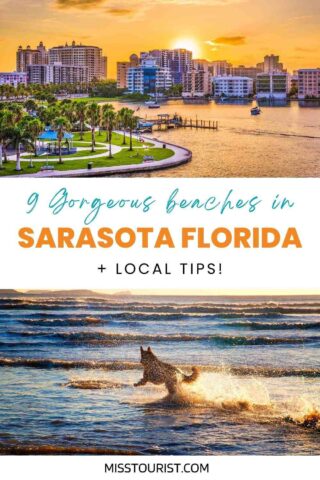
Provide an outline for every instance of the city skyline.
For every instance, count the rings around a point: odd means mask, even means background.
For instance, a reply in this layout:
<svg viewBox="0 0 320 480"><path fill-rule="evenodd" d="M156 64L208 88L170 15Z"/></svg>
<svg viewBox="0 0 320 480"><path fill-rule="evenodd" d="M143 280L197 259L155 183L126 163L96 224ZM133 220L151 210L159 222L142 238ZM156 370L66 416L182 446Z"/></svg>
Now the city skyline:
<svg viewBox="0 0 320 480"><path fill-rule="evenodd" d="M49 47L74 41L89 45L96 45L102 48L109 61L108 78L116 78L116 61L126 61L130 54L158 48L188 48L192 50L194 58L205 58L210 61L226 59L234 65L254 66L261 61L265 54L272 53L279 55L289 71L301 68L320 67L319 42L320 9L318 0L309 0L303 4L295 0L282 2L259 0L232 0L223 2L216 0L160 0L123 3L103 0L43 0L41 4L32 0L25 2L18 0L10 1L0 0L1 31L0 42L0 71L11 71L15 69L15 53L19 44L37 45L41 39ZM171 21L175 18L179 18L179 23Z"/></svg>

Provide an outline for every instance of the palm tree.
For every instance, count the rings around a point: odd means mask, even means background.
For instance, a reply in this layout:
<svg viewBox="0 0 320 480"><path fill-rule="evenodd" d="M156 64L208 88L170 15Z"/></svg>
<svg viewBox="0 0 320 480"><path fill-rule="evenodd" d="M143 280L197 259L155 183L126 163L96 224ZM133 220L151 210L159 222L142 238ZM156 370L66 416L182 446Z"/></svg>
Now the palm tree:
<svg viewBox="0 0 320 480"><path fill-rule="evenodd" d="M85 126L86 112L87 105L86 102L82 101L75 103L75 113L77 120L78 118L80 129L80 139L82 142L83 138L84 126Z"/></svg>
<svg viewBox="0 0 320 480"><path fill-rule="evenodd" d="M114 112L114 108L112 104L104 104L102 108L102 113L101 118L102 116L102 126L105 128L106 132L106 142L109 142L109 132L108 128L109 118L109 114L110 112Z"/></svg>
<svg viewBox="0 0 320 480"><path fill-rule="evenodd" d="M13 112L6 109L0 110L0 161L2 167L2 158L4 155L4 163L7 163L7 157L6 148L10 142L10 133L9 131L15 124Z"/></svg>
<svg viewBox="0 0 320 480"><path fill-rule="evenodd" d="M36 111L37 107L37 103L32 99L29 99L24 102L24 106L27 111L29 114Z"/></svg>
<svg viewBox="0 0 320 480"><path fill-rule="evenodd" d="M66 117L69 121L72 126L75 120L75 104L70 100L65 100L64 103L61 104L60 110L62 115Z"/></svg>
<svg viewBox="0 0 320 480"><path fill-rule="evenodd" d="M21 152L21 146L28 147L32 146L32 142L23 122L19 122L15 126L8 129L8 136L10 140L10 144L14 147L16 154L16 166L15 171L21 171L21 164L20 160Z"/></svg>
<svg viewBox="0 0 320 480"><path fill-rule="evenodd" d="M25 130L26 132L29 136L33 143L33 145L34 155L37 156L37 140L39 136L44 129L44 125L39 119L31 117L27 117L25 121Z"/></svg>
<svg viewBox="0 0 320 480"><path fill-rule="evenodd" d="M108 117L107 130L108 130L109 150L109 158L112 158L112 146L111 148L112 142L112 133L116 123L117 117L116 113L112 110L109 110L107 115Z"/></svg>
<svg viewBox="0 0 320 480"><path fill-rule="evenodd" d="M98 124L99 124L100 116L100 110L98 105L96 102L92 102L87 105L86 112L86 117L90 125L91 131L91 135L92 139L91 144L91 151L95 153L95 130Z"/></svg>
<svg viewBox="0 0 320 480"><path fill-rule="evenodd" d="M130 144L129 151L131 151L133 150L132 139L132 135L133 131L137 128L139 121L139 117L135 116L132 112L129 117L128 120L128 124L130 135Z"/></svg>
<svg viewBox="0 0 320 480"><path fill-rule="evenodd" d="M62 164L61 146L64 136L68 129L72 128L71 127L69 120L65 117L61 116L60 117L56 117L53 121L52 125L53 127L57 132L58 147L59 163Z"/></svg>
<svg viewBox="0 0 320 480"><path fill-rule="evenodd" d="M10 103L8 106L8 110L12 112L13 118L13 123L16 124L22 119L25 114L25 112L22 105L17 103Z"/></svg>
<svg viewBox="0 0 320 480"><path fill-rule="evenodd" d="M128 120L130 115L133 110L124 107L120 109L118 113L118 117L123 130L123 145L126 145L126 129L128 126Z"/></svg>

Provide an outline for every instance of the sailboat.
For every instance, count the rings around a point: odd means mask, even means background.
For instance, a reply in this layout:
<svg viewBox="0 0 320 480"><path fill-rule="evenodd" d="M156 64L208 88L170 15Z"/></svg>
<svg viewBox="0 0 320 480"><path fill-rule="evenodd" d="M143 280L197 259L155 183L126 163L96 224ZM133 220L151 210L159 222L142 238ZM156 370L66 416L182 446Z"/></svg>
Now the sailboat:
<svg viewBox="0 0 320 480"><path fill-rule="evenodd" d="M158 96L157 91L157 87L155 87L155 100L150 100L145 102L145 105L148 106L149 109L155 109L160 108L160 105L157 100Z"/></svg>

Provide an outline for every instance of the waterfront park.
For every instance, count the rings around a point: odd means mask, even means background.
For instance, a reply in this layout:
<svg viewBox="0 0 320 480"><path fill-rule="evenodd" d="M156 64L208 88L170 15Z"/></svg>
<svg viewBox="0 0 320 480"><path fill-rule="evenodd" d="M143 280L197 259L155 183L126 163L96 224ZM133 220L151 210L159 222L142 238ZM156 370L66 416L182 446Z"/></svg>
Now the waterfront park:
<svg viewBox="0 0 320 480"><path fill-rule="evenodd" d="M28 175L43 176L68 175L77 172L79 176L86 175L89 170L108 174L108 168L116 171L116 167L150 165L174 156L175 152L159 142L147 139L140 135L139 128L140 120L135 110L125 107L117 111L111 103L100 104L96 102L75 101L67 99L50 103L28 99L24 103L12 102L0 102L0 176L17 176Z"/></svg>

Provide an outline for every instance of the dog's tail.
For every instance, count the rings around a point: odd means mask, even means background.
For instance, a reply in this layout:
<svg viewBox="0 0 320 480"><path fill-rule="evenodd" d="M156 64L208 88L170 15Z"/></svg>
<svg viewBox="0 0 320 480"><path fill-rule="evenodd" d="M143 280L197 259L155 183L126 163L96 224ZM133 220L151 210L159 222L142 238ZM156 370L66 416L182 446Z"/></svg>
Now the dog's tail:
<svg viewBox="0 0 320 480"><path fill-rule="evenodd" d="M185 375L183 381L183 382L187 383L191 383L195 382L198 378L200 374L200 370L196 367L192 367L192 374L188 376L189 375Z"/></svg>

